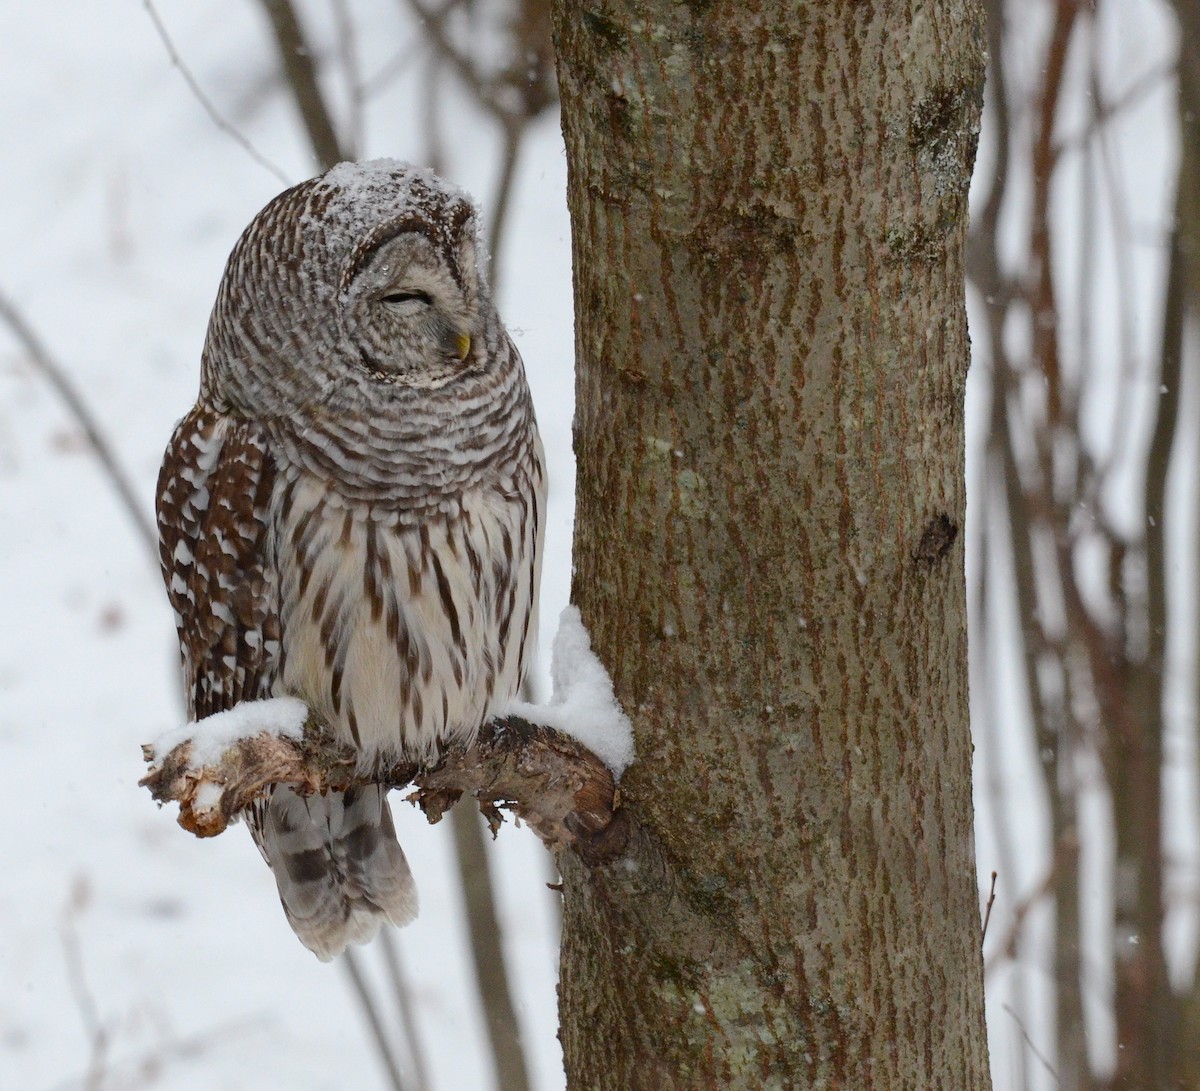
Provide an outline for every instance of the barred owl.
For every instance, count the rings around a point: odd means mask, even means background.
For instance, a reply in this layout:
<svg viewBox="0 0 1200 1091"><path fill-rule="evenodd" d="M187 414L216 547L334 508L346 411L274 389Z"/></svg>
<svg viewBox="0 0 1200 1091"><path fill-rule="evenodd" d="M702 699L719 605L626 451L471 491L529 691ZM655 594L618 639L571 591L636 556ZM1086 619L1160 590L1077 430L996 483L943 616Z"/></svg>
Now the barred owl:
<svg viewBox="0 0 1200 1091"><path fill-rule="evenodd" d="M469 198L427 171L391 161L341 165L271 200L247 228L228 260L208 327L198 402L177 427L165 454L156 492L162 567L177 623L190 718L197 720L245 701L285 695L300 698L358 753L363 771L400 758L429 763L450 742L467 739L516 695L528 665L534 632L545 492L543 455L521 360L493 305L480 264L475 212ZM286 916L302 942L323 960L373 936L383 922L407 924L418 910L413 878L397 840L384 790L375 786L308 798L279 786L247 817L253 836L274 874Z"/></svg>

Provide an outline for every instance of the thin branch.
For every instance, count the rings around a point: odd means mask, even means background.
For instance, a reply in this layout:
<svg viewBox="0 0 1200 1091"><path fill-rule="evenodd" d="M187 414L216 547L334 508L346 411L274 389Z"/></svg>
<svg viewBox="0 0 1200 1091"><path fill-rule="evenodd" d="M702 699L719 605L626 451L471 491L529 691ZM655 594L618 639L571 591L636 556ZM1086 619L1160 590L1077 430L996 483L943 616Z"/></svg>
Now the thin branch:
<svg viewBox="0 0 1200 1091"><path fill-rule="evenodd" d="M414 1091L425 1091L430 1086L427 1064L413 1012L413 1006L400 953L400 945L392 928L382 928L379 934L378 941L383 951L384 961L392 991L395 1005L399 1014L402 1032L406 1041L407 1052L412 1065L415 1083Z"/></svg>
<svg viewBox="0 0 1200 1091"><path fill-rule="evenodd" d="M314 153L323 170L328 169L344 159L337 134L319 87L311 53L290 0L260 0L273 30L284 73L303 121Z"/></svg>
<svg viewBox="0 0 1200 1091"><path fill-rule="evenodd" d="M424 60L427 76L422 82L420 122L425 148L425 162L435 173L444 174L446 167L446 155L439 109L442 99L442 81L443 67L436 54L431 53Z"/></svg>
<svg viewBox="0 0 1200 1091"><path fill-rule="evenodd" d="M1040 882L1014 906L1011 923L998 945L992 957L985 960L985 975L989 974L1012 957L1028 916L1031 911L1056 891L1061 872L1076 867L1079 853L1079 838L1073 833L1064 836L1058 843L1052 864Z"/></svg>
<svg viewBox="0 0 1200 1091"><path fill-rule="evenodd" d="M406 72L413 63L415 55L420 45L419 38L398 48L390 59L383 63L377 71L364 79L361 88L361 94L364 102L373 98L384 91L397 77Z"/></svg>
<svg viewBox="0 0 1200 1091"><path fill-rule="evenodd" d="M418 13L418 32L412 41L402 47L372 75L364 81L363 92L366 98L372 97L386 88L394 79L407 70L412 63L414 54L425 44L426 30L423 17ZM444 19L448 13L463 4L465 0L450 0L435 14L437 19ZM430 80L422 80L422 86L428 91ZM426 55L436 60L439 55L438 51ZM427 164L437 171L435 165L431 162Z"/></svg>
<svg viewBox="0 0 1200 1091"><path fill-rule="evenodd" d="M143 4L168 54L170 61L179 71L194 96L219 130L231 138L249 154L258 164L271 173L286 186L292 183L285 173L259 152L242 133L222 116L202 90L190 71L183 62L151 0L143 0Z"/></svg>
<svg viewBox="0 0 1200 1091"><path fill-rule="evenodd" d="M204 1031L181 1037L167 1039L141 1054L110 1065L106 1072L107 1087L128 1091L141 1087L163 1088L164 1070L171 1061L193 1061L218 1043L269 1026L269 1021L263 1013L256 1013L250 1016L242 1015ZM86 1077L75 1076L55 1084L50 1091L80 1091L81 1085L86 1088Z"/></svg>
<svg viewBox="0 0 1200 1091"><path fill-rule="evenodd" d="M992 911L996 897L997 872L993 870L991 873L991 879L989 896L986 904L982 928L981 939L981 944L985 941Z"/></svg>
<svg viewBox="0 0 1200 1091"><path fill-rule="evenodd" d="M87 982L81 946L75 927L76 918L87 902L87 880L81 875L75 881L69 901L64 913L60 933L63 945L68 984L79 1011L90 1046L90 1055L87 1074L82 1083L83 1091L100 1091L105 1081L106 1059L110 1043L110 1031L101 1018L95 998Z"/></svg>
<svg viewBox="0 0 1200 1091"><path fill-rule="evenodd" d="M1004 288L1004 279L999 265L998 236L1000 215L1004 204L1010 177L1012 123L1004 59L1004 12L1002 0L986 0L988 46L987 99L988 111L995 119L993 128L996 134L995 164L987 200L978 214L972 215L966 254L968 274L972 281L981 281L980 288L989 309L1002 309L1009 294Z"/></svg>
<svg viewBox="0 0 1200 1091"><path fill-rule="evenodd" d="M529 1078L521 1045L520 1032L505 963L500 926L497 918L486 843L478 816L467 809L459 808L451 811L451 821L464 896L468 907L467 918L471 950L478 989L483 1002L485 1021L495 1065L497 1085L507 1091L529 1091Z"/></svg>
<svg viewBox="0 0 1200 1091"><path fill-rule="evenodd" d="M1107 433L1113 438L1095 477L1093 505L1100 511L1100 490L1127 460L1127 452L1135 436L1134 430L1123 426L1136 395L1135 386L1137 355L1134 333L1135 325L1133 310L1136 297L1131 272L1133 265L1133 233L1129 212L1130 203L1125 192L1119 162L1108 125L1099 120L1106 112L1096 72L1104 42L1093 21L1091 44L1093 56L1089 98L1093 104L1096 141L1095 153L1101 176L1105 184L1106 204L1112 224L1114 256L1110 264L1117 282L1117 310L1118 390ZM1081 240L1085 247L1089 246L1095 229L1084 222L1081 226ZM1093 321L1089 312L1080 310L1080 329L1085 332L1090 330ZM1084 284L1092 284L1091 266L1082 266ZM1093 173L1086 165L1082 175L1090 179ZM1081 366L1087 362L1087 356L1081 356ZM1082 435L1081 420L1077 427Z"/></svg>
<svg viewBox="0 0 1200 1091"><path fill-rule="evenodd" d="M349 103L348 133L346 137L344 150L346 158L356 159L364 144L365 104L365 90L358 55L355 26L346 0L330 0L335 22L340 59L347 87L347 96Z"/></svg>
<svg viewBox="0 0 1200 1091"><path fill-rule="evenodd" d="M1038 122L1032 151L1033 183L1030 241L1030 256L1035 282L1031 287L1029 301L1033 311L1033 352L1046 382L1048 424L1043 441L1052 439L1062 421L1062 377L1059 350L1050 222L1050 191L1057 160L1054 154L1053 133L1064 82L1069 45L1082 7L1080 0L1058 0L1044 67L1044 79L1038 104ZM1048 468L1050 453L1042 452ZM1054 478L1047 472L1047 483Z"/></svg>
<svg viewBox="0 0 1200 1091"><path fill-rule="evenodd" d="M1174 6L1179 24L1179 116L1181 147L1181 159L1177 184L1176 232L1178 245L1183 259L1182 286L1189 326L1193 325L1200 300L1200 7L1188 0L1175 0ZM1184 668L1193 678L1190 700L1193 717L1200 711L1200 695L1195 687L1200 681L1200 643L1192 637L1190 661ZM1194 953L1185 966L1186 976L1191 980L1195 977L1196 957ZM1195 1027L1200 1022L1183 1007L1181 1014L1185 1025ZM1196 380L1195 346L1193 344L1189 367L1191 382ZM1200 1003L1200 990L1193 985L1190 1003L1193 1008ZM1190 619L1194 631L1197 604L1192 601ZM1192 773L1194 783L1199 769L1193 764ZM1194 543L1196 530L1194 523L1191 529ZM1194 738L1195 729L1193 725L1190 730Z"/></svg>
<svg viewBox="0 0 1200 1091"><path fill-rule="evenodd" d="M404 0L407 5L422 24L425 32L439 54L451 67L485 110L498 120L504 121L511 113L499 99L494 85L483 77L472 62L452 42L447 32L448 15L459 5L459 0L450 0L436 11L426 7L422 0Z"/></svg>
<svg viewBox="0 0 1200 1091"><path fill-rule="evenodd" d="M1046 1056L1037 1048L1017 1013L1009 1005L1004 1005L1003 1010L1012 1017L1027 1047L1058 1086L1062 1086L1061 1080Z"/></svg>
<svg viewBox="0 0 1200 1091"><path fill-rule="evenodd" d="M1084 127L1080 132L1069 135L1054 143L1054 155L1059 158L1068 150L1082 148L1114 118L1139 103L1160 85L1176 76L1179 70L1178 61L1172 60L1152 67L1135 80L1120 94L1106 102L1093 77L1089 96L1093 105L1092 113Z"/></svg>
<svg viewBox="0 0 1200 1091"><path fill-rule="evenodd" d="M356 996L370 1028L373 1042L380 1060L388 1074L391 1087L396 1091L407 1091L396 1059L393 1053L379 1016L378 1011L357 958L352 949L346 948L340 960L346 969Z"/></svg>
<svg viewBox="0 0 1200 1091"><path fill-rule="evenodd" d="M493 297L497 294L501 268L499 257L508 213L511 206L511 197L517 164L527 129L527 122L525 117L507 121L504 128L504 149L501 169L492 206L492 211L487 243L490 259L490 278Z"/></svg>
<svg viewBox="0 0 1200 1091"><path fill-rule="evenodd" d="M150 553L154 566L158 566L158 539L154 525L144 513L128 476L122 468L97 419L64 368L52 356L16 307L4 294L0 292L0 318L10 329L27 354L36 371L41 374L55 391L79 427L144 544Z"/></svg>

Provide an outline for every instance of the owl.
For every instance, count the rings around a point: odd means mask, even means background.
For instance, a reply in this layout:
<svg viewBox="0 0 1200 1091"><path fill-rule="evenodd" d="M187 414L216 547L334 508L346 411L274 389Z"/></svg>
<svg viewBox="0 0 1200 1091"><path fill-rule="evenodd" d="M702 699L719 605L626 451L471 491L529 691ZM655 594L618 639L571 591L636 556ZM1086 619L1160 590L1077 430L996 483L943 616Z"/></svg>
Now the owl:
<svg viewBox="0 0 1200 1091"><path fill-rule="evenodd" d="M190 720L197 720L245 702L286 695L301 699L357 756L363 774L400 759L430 764L447 744L467 740L516 696L529 663L535 630L545 496L544 457L521 359L495 310L482 267L476 213L468 197L427 170L385 160L342 165L282 193L258 214L236 244L222 277L203 348L199 398L170 439L159 477L157 507L162 569L176 619ZM383 922L404 925L418 912L414 882L396 836L384 789L374 785L307 798L279 785L246 816L252 833L274 875L285 913L299 939L322 960L373 937Z"/></svg>

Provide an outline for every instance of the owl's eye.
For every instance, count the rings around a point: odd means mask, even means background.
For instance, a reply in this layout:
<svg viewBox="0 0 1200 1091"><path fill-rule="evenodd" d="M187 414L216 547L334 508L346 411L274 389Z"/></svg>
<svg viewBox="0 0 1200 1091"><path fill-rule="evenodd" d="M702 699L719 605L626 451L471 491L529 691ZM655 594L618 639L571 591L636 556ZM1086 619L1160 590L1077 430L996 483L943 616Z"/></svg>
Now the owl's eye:
<svg viewBox="0 0 1200 1091"><path fill-rule="evenodd" d="M421 291L400 290L400 291L391 292L381 297L381 301L388 304L401 304L415 302L428 306L432 304L432 299L428 293Z"/></svg>

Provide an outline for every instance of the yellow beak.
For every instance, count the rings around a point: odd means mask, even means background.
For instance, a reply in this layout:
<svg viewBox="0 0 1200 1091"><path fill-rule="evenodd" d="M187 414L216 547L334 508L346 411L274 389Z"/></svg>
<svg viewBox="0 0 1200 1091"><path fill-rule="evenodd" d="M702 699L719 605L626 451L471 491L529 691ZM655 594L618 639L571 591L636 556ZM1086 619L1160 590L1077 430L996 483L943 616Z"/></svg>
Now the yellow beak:
<svg viewBox="0 0 1200 1091"><path fill-rule="evenodd" d="M470 351L472 342L469 334L463 333L458 333L455 338L455 346L459 360L465 360Z"/></svg>

